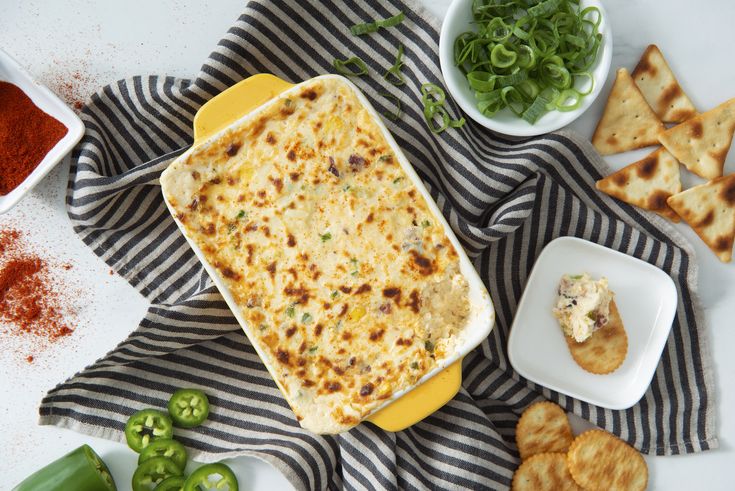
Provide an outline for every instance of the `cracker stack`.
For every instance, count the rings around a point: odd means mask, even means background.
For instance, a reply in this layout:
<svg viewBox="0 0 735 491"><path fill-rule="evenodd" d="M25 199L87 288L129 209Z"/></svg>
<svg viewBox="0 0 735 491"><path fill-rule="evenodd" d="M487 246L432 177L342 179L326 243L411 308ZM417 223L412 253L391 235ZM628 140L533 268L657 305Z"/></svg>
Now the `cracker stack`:
<svg viewBox="0 0 735 491"><path fill-rule="evenodd" d="M624 68L619 70L602 116L591 141L603 156L659 143L664 146L596 183L599 190L622 201L657 213L675 222L682 218L690 225L722 262L731 262L735 233L735 200L732 185L733 175L723 178L724 164L735 133L735 97L705 113L697 114L693 104L680 85L658 47L650 44L643 54L631 77ZM679 161L693 173L710 181L682 192ZM661 122L680 123L666 130Z"/></svg>
<svg viewBox="0 0 735 491"><path fill-rule="evenodd" d="M618 438L602 430L591 430L583 433L573 439L568 419L562 408L553 403L545 401L530 405L521 416L516 429L516 440L523 461L513 476L511 491L642 491L647 487L648 471L645 461L637 451Z"/></svg>

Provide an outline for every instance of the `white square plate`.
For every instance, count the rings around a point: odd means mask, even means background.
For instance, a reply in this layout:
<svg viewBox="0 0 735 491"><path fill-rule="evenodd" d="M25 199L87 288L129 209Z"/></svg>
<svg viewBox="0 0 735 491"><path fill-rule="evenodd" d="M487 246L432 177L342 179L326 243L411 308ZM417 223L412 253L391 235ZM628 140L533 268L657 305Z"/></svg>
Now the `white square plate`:
<svg viewBox="0 0 735 491"><path fill-rule="evenodd" d="M0 48L0 80L11 83L23 90L36 106L59 121L67 127L68 131L64 137L51 149L28 177L7 195L0 195L0 214L7 212L16 204L37 184L41 181L62 158L68 154L81 138L84 132L84 125L77 115L55 94L44 86L36 82L17 62Z"/></svg>
<svg viewBox="0 0 735 491"><path fill-rule="evenodd" d="M573 237L560 237L549 243L540 254L529 277L512 325L508 344L509 360L519 374L531 381L580 400L602 407L619 410L631 407L641 399L651 382L670 331L677 307L677 292L673 280L661 270L641 260L588 241ZM559 280L563 274L580 274L585 272L594 278L607 277L628 336L628 352L624 363L615 371L606 375L597 375L587 372L577 365L568 350L563 333L551 310L556 304Z"/></svg>

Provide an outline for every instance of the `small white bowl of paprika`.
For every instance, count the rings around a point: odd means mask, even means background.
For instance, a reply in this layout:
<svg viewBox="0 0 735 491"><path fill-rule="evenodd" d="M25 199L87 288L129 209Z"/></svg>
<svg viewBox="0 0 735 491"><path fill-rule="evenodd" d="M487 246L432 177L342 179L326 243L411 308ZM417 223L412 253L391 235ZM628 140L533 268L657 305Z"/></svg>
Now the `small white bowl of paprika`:
<svg viewBox="0 0 735 491"><path fill-rule="evenodd" d="M0 48L0 214L7 212L50 172L53 167L72 150L84 134L84 125L76 114L57 96L47 88L38 83L13 59Z"/></svg>

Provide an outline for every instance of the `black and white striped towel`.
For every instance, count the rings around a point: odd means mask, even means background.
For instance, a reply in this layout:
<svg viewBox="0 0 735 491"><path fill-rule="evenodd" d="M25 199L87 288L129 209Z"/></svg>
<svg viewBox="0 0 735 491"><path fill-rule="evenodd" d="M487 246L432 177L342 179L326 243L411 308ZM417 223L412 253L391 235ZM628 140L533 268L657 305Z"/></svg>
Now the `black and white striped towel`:
<svg viewBox="0 0 735 491"><path fill-rule="evenodd" d="M598 194L593 183L606 168L590 146L574 134L562 132L522 141L508 141L471 122L435 137L422 122L419 87L426 81L442 83L438 60L439 23L417 5L394 1L348 4L326 0L276 1L252 0L192 81L163 77L135 77L109 85L94 96L82 115L87 131L73 158L67 200L69 216L83 241L152 302L148 313L127 339L108 355L50 392L40 406L41 422L121 441L125 419L134 411L147 406L162 407L173 389L183 386L205 386L213 407L206 425L179 433L196 458L206 461L234 455L252 455L265 459L285 474L297 489L414 489L437 488L505 489L518 463L513 431L519 415L531 402L544 397L614 433L647 454L667 455L702 451L716 447L712 373L696 293L696 267L690 247L663 220ZM249 75L266 71L295 82L332 71L332 59L359 55L371 68L371 76L354 80L381 112L393 109L378 92L387 90L403 100L404 116L388 126L437 201L479 269L497 308L497 326L483 345L464 359L464 387L449 404L422 422L400 433L388 433L366 423L339 437L316 436L301 429L263 365L165 209L157 179L162 170L191 143L193 114L209 98ZM582 237L654 263L673 277L679 294L677 317L651 386L641 401L626 412L601 409L558 394L524 380L510 368L505 348L512 317L534 260L547 242L564 234ZM407 20L397 27L359 38L349 35L349 25L386 16L404 10ZM405 45L407 84L400 88L385 84L379 75L393 63L398 43ZM458 108L450 102L450 112L459 114Z"/></svg>

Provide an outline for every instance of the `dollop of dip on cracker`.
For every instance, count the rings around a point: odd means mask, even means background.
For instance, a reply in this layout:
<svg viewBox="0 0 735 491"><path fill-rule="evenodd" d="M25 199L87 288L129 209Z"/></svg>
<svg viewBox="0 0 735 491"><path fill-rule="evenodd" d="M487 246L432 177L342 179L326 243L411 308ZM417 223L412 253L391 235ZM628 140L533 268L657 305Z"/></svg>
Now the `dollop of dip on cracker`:
<svg viewBox="0 0 735 491"><path fill-rule="evenodd" d="M598 280L594 280L586 273L580 275L563 275L560 281L558 289L558 300L553 312L565 334L580 343L586 340L597 330L608 324L610 313L610 303L615 295L609 290L607 278L603 277Z"/></svg>

